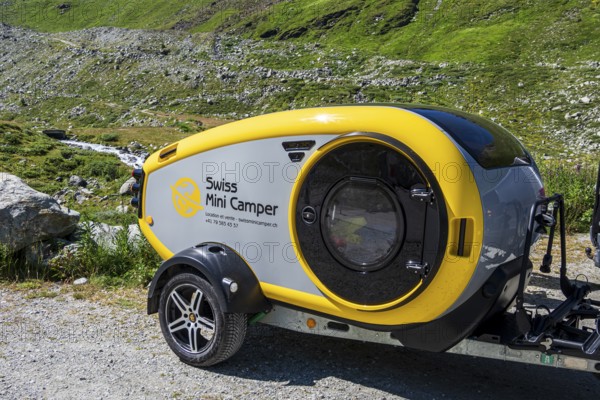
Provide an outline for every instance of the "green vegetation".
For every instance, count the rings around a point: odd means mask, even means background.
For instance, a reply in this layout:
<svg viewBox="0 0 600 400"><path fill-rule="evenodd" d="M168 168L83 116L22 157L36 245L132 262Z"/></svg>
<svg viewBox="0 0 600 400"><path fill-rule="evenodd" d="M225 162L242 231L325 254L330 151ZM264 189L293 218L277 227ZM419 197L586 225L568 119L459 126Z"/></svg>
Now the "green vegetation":
<svg viewBox="0 0 600 400"><path fill-rule="evenodd" d="M214 32L233 33L256 39L285 40L302 43L317 41L332 48L354 48L367 53L415 60L436 61L507 63L540 61L573 63L583 59L592 59L597 56L600 45L600 3L595 0L539 0L535 1L483 0L308 0L281 1L259 0L201 0L192 2L181 0L116 0L100 1L24 0L3 5L2 21L7 23L24 26L44 31L64 31L103 26L145 29L171 29L195 32Z"/></svg>
<svg viewBox="0 0 600 400"><path fill-rule="evenodd" d="M5 278L11 277L15 280L19 275L19 267L13 253L10 250L6 244L0 242L0 279Z"/></svg>
<svg viewBox="0 0 600 400"><path fill-rule="evenodd" d="M113 244L102 243L98 244L94 238L90 228L84 228L80 234L81 238L77 245L77 249L61 248L58 242L52 250L59 256L51 260L48 265L41 264L35 265L28 264L16 255L10 254L4 246L0 245L0 279L11 281L25 281L18 286L24 289L37 289L39 280L57 280L69 282L81 277L87 277L100 286L122 286L133 287L147 285L161 262L160 258L144 238L138 238L132 241L128 236L127 225L117 233ZM39 292L36 297L54 297L53 293Z"/></svg>
<svg viewBox="0 0 600 400"><path fill-rule="evenodd" d="M111 146L126 146L135 141L146 147L153 146L160 146L177 141L189 136L189 133L182 133L179 129L172 127L157 128L147 127L135 127L129 128L119 127L110 129L110 133L107 133L107 128L81 127L77 127L70 130L79 140L92 143L107 144ZM111 140L107 141L105 135L110 135Z"/></svg>
<svg viewBox="0 0 600 400"><path fill-rule="evenodd" d="M84 300L96 303L108 305L114 305L135 310L141 312L145 311L146 306L145 297L145 290L142 286L121 285L112 287L106 286L99 278L91 278L86 285L59 285L54 282L35 279L31 279L18 282L14 282L0 281L0 287L4 288L8 288L22 293L23 297L30 299L43 297L48 298L53 298L57 301L67 301L71 298L78 300Z"/></svg>
<svg viewBox="0 0 600 400"><path fill-rule="evenodd" d="M100 134L99 139L100 141L105 142L114 142L118 141L119 137L117 133L112 132L110 133L106 133Z"/></svg>
<svg viewBox="0 0 600 400"><path fill-rule="evenodd" d="M82 221L102 222L114 225L133 224L137 222L137 217L132 213L122 213L115 210L118 205L128 204L130 197L122 198L116 195L122 183L130 177L131 168L122 164L116 156L72 148L31 129L12 123L0 123L0 171L10 173L20 177L33 188L51 195L68 186L67 181L71 175L79 175L88 180L92 178L98 181L99 187L92 187L96 201L85 201L80 205L73 196L66 196L63 205L81 212ZM4 247L0 246L0 276L11 280L35 278L40 279L56 278L65 279L74 277L75 272L88 273L94 275L105 275L115 278L124 271L125 264L117 264L113 258L122 256L126 249L117 247L121 253L114 253L110 250L94 249L84 246L83 249L87 257L81 265L82 270L78 270L68 263L55 270L43 266L26 264L18 255L13 255ZM139 283L149 272L140 271L140 260L152 260L155 255L145 254L136 263L132 262L129 268L133 271L121 277ZM149 253L148 246L146 242L130 244L136 248L119 263L128 262L143 249ZM96 270L90 270L93 260L97 261ZM149 262L148 271L156 266ZM58 242L54 247L54 252L59 250ZM111 275L111 268L117 268L116 272ZM73 263L82 261L77 258Z"/></svg>
<svg viewBox="0 0 600 400"><path fill-rule="evenodd" d="M70 281L80 277L90 277L102 282L104 286L136 286L148 284L161 261L157 254L145 239L130 240L126 225L116 235L113 245L99 244L95 241L90 227L84 228L78 243L80 247L76 252L65 252L59 257L52 260L49 267L49 278Z"/></svg>
<svg viewBox="0 0 600 400"><path fill-rule="evenodd" d="M125 226L138 222L134 213L122 213L115 210L117 206L129 203L129 197L122 199L116 195L120 186L130 175L131 168L122 164L115 156L69 147L34 130L12 122L0 122L0 171L10 173L20 177L33 188L51 195L68 186L67 182L70 175L79 175L88 180L92 178L98 181L99 187L94 187L94 196L103 200L77 203L74 197L67 196L63 205L80 211L82 221L92 221ZM117 236L114 247L98 245L93 241L89 229L83 232L79 251L65 254L49 265L25 262L23 254L12 254L5 245L0 244L0 279L15 281L30 279L72 280L82 276L94 278L100 285L143 285L148 283L159 262L159 258L144 238L129 242L125 228ZM63 244L57 242L51 246L54 253L60 252ZM53 292L39 292L35 296L54 296ZM97 139L102 140L101 133Z"/></svg>
<svg viewBox="0 0 600 400"><path fill-rule="evenodd" d="M71 148L40 133L45 127L63 128L83 141L127 147L133 140L152 150L231 119L293 108L363 102L423 103L457 108L492 119L514 133L536 155L548 193L565 193L568 227L573 231L588 231L598 151L583 147L600 143L597 88L600 53L600 2L596 0L441 0L169 0L108 0L104 1L22 0L0 4L0 21L54 34L36 37L42 45L8 53L19 74L11 76L9 66L1 71L11 85L24 89L6 90L0 117L0 171L16 174L33 188L52 195L65 187L70 174L100 180L95 200L79 204L70 196L64 205L82 212L82 220L121 225L136 223L136 215L114 211L129 200L115 195L130 171L113 156ZM158 257L145 241L130 244L123 235L114 249L96 245L87 231L80 252L65 256L49 267L26 266L0 245L0 276L12 280L33 278L70 280L84 275L100 285L145 284L158 264ZM67 31L103 26L142 29L131 34L95 31L78 35Z"/></svg>
<svg viewBox="0 0 600 400"><path fill-rule="evenodd" d="M189 1L179 0L164 1L134 0L84 1L52 1L30 0L10 2L8 6L4 6L4 21L47 31L60 31L73 30L101 26L111 26L147 29L166 29L172 27L173 21L177 19L176 14L185 9L184 15L190 12L201 10L209 1L198 1L190 7Z"/></svg>
<svg viewBox="0 0 600 400"><path fill-rule="evenodd" d="M98 179L101 187L94 194L99 197L108 196L101 208L108 209L113 209L120 204L120 200L110 196L115 194L124 180L129 177L131 168L124 165L113 155L103 154L88 150L74 149L29 128L23 127L14 123L0 122L0 171L13 174L21 178L34 189L52 195L67 186L67 181L71 175L79 175L86 179L93 178ZM68 198L64 205L76 209L82 209L73 198Z"/></svg>
<svg viewBox="0 0 600 400"><path fill-rule="evenodd" d="M552 160L547 160L539 163L540 171L544 180L545 188L547 195L558 193L563 194L565 199L565 222L567 229L571 232L588 232L590 227L594 202L594 190L596 182L596 175L598 171L598 165L594 163L585 165L575 163L571 164L560 161Z"/></svg>
<svg viewBox="0 0 600 400"><path fill-rule="evenodd" d="M60 294L56 291L41 290L37 291L38 290L34 291L30 291L25 297L26 299L47 298L54 298L58 296Z"/></svg>
<svg viewBox="0 0 600 400"><path fill-rule="evenodd" d="M33 68L28 56L22 60L23 79L36 90L9 92L5 102L16 106L0 112L0 118L29 122L34 118L64 129L69 126L81 139L118 145L128 144L136 129L156 132L164 138L145 139L146 144L164 144L210 127L206 124L199 126L188 120L199 115L233 119L279 110L331 104L365 102L418 102L462 109L492 118L516 134L528 147L550 156L571 157L579 154L563 154L576 134L589 143L600 143L596 98L593 94L598 72L594 63L600 58L600 7L598 1L580 0L487 1L481 0L355 0L283 1L261 0L180 1L120 0L73 2L25 0L4 5L0 17L8 23L54 32L102 26L153 29L142 33L111 32L106 40L97 30L80 36L69 33L48 36L49 45L42 49L38 67ZM583 112L582 119L565 119L566 113ZM589 104L579 101L591 96ZM45 87L49 79L56 86ZM35 147L32 154L45 151ZM269 73L254 69L273 69ZM569 134L556 134L563 129Z"/></svg>
<svg viewBox="0 0 600 400"><path fill-rule="evenodd" d="M28 280L17 283L16 286L19 290L34 290L42 288L43 284L43 281L39 280Z"/></svg>

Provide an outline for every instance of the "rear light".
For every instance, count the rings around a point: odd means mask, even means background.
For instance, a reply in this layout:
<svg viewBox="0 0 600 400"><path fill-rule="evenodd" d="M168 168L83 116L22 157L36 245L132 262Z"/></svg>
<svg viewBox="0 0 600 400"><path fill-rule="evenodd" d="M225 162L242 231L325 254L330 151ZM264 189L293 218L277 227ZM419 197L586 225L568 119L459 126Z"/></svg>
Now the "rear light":
<svg viewBox="0 0 600 400"><path fill-rule="evenodd" d="M134 169L131 174L135 179L139 181L142 178L143 174L143 169Z"/></svg>
<svg viewBox="0 0 600 400"><path fill-rule="evenodd" d="M141 196L143 177L144 177L144 173L143 169L137 168L132 171L132 177L137 181L130 186L130 190L134 197L132 199L130 204L134 207L139 208ZM138 212L138 215L141 219L141 208Z"/></svg>

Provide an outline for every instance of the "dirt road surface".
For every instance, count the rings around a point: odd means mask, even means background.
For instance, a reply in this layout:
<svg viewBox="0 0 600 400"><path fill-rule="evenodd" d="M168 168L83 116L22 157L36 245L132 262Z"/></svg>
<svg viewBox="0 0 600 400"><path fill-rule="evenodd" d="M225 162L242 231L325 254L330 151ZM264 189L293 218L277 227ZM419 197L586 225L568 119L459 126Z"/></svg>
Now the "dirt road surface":
<svg viewBox="0 0 600 400"><path fill-rule="evenodd" d="M89 301L55 284L56 297L35 297L36 290L17 290L9 286L0 287L0 399L42 398L99 398L108 399L131 398L223 399L244 398L333 399L515 399L591 399L600 397L600 380L588 373L447 354L433 354L380 345L305 335L261 325L251 327L242 350L229 361L209 369L194 368L181 363L172 353L162 338L156 316L147 316L142 306L145 293L140 290L138 306L110 305ZM550 276L535 273L530 290L536 299L546 298L550 301L558 295L556 274ZM600 272L587 263L579 272L600 283Z"/></svg>

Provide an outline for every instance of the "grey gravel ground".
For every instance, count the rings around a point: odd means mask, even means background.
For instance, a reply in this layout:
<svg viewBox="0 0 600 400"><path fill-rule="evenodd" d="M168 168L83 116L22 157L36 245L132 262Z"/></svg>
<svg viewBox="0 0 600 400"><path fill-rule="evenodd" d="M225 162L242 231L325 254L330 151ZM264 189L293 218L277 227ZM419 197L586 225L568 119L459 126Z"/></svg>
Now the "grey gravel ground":
<svg viewBox="0 0 600 400"><path fill-rule="evenodd" d="M525 398L536 399L599 398L600 380L586 373L447 354L430 354L386 346L305 335L260 325L252 327L241 351L228 362L209 369L194 368L181 363L171 352L162 338L157 318L136 309L102 305L75 299L65 292L54 298L26 299L27 292L0 288L0 399L46 398L190 398L218 399L225 398L359 399L369 398L442 399L492 399ZM557 276L536 274L531 284L535 298L556 297ZM600 282L600 272L588 264L577 267L591 279Z"/></svg>

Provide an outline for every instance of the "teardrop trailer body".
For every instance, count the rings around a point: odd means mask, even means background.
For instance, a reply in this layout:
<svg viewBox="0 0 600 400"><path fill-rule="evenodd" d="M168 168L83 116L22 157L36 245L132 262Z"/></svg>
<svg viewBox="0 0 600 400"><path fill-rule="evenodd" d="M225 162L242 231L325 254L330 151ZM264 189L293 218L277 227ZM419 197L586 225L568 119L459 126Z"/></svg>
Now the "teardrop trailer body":
<svg viewBox="0 0 600 400"><path fill-rule="evenodd" d="M599 302L589 298L591 286L567 279L563 198L559 194L546 198L538 169L526 149L506 130L482 118L453 110L415 105L376 105L315 108L270 114L223 125L179 141L150 156L134 175L138 180L135 199L142 232L165 261L155 275L148 293L148 313L158 313L165 341L183 362L204 367L226 360L240 348L249 323L263 323L307 333L382 343L435 352L449 352L600 372ZM530 248L544 230L549 231L549 245L543 268L549 269L555 232L560 235L560 286L566 298L558 308L543 314L524 302L524 294L533 267L529 259ZM593 243L598 246L599 213L597 204L592 229Z"/></svg>

